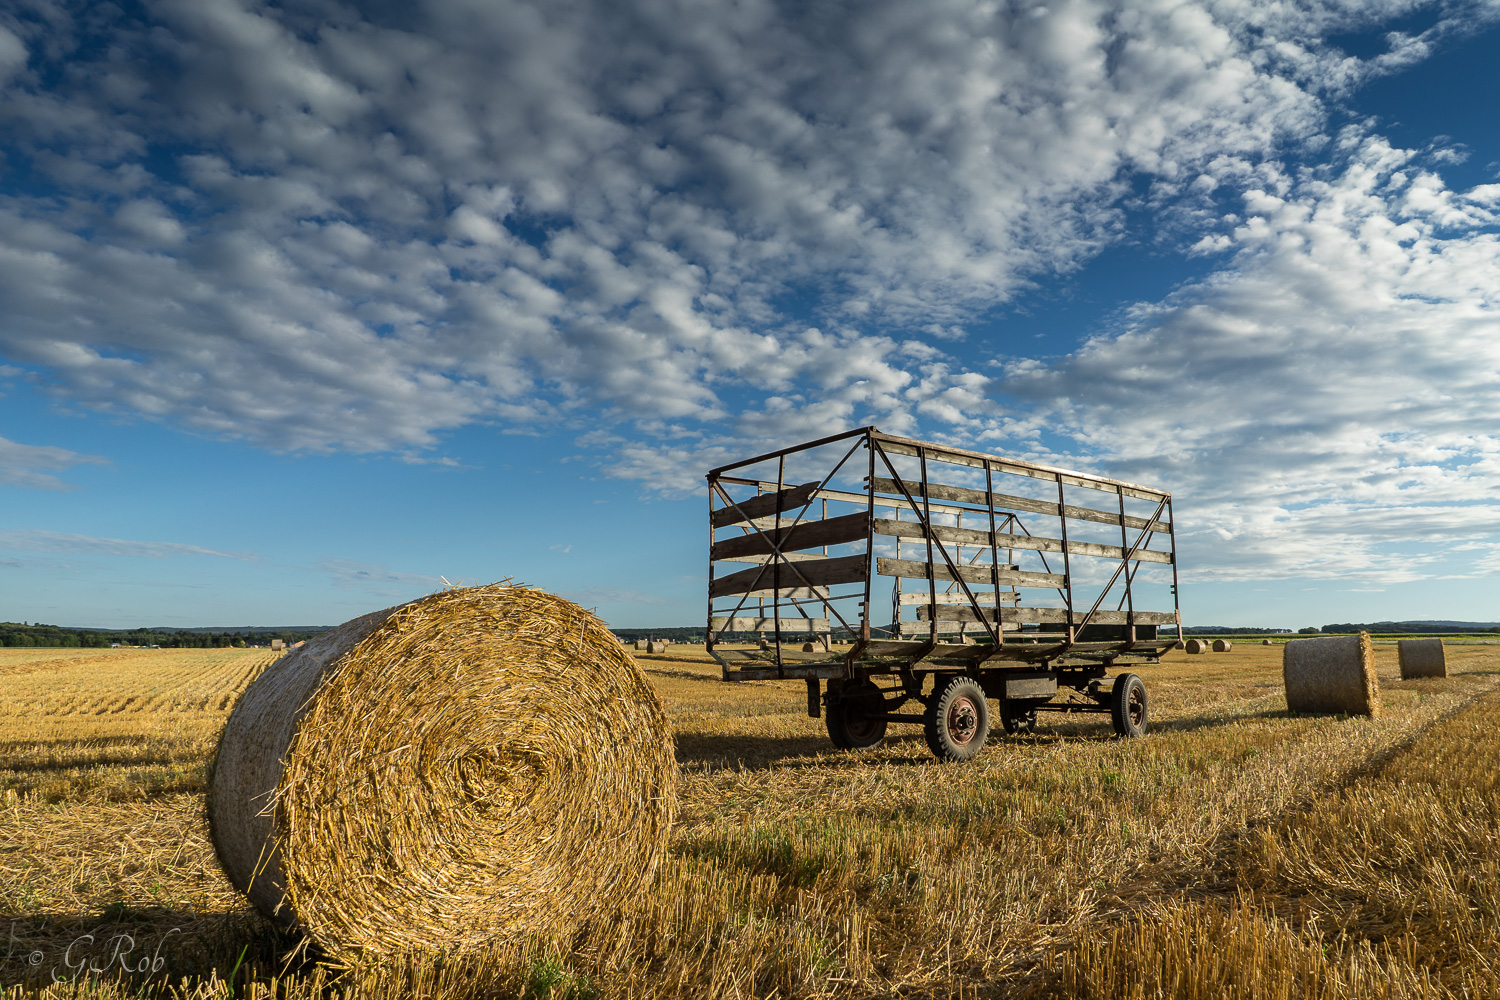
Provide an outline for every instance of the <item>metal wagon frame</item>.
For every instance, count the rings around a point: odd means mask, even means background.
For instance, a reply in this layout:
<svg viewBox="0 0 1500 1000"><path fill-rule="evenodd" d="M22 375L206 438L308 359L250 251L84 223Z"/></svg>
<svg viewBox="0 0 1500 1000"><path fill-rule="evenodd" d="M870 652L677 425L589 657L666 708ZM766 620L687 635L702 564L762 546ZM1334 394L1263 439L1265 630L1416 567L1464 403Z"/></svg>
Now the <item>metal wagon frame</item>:
<svg viewBox="0 0 1500 1000"><path fill-rule="evenodd" d="M1131 737L1146 730L1147 702L1144 684L1133 672L1107 676L1116 666L1151 663L1182 640L1171 495L1164 490L886 433L868 426L725 465L709 472L708 648L728 681L801 678L806 682L809 716L824 715L832 742L847 749L878 745L890 724L921 724L937 757L961 761L977 754L989 732L988 700L996 700L1006 732L1028 732L1040 711L1111 713L1116 732ZM873 586L880 577L892 581L891 620L875 625ZM1148 577L1153 594L1170 595L1171 610L1143 611L1135 598ZM1108 509L1069 502L1068 488L1114 495ZM1056 591L1049 604L1021 601L1027 590ZM749 648L731 648L731 635L750 638ZM899 712L912 700L925 707L921 714Z"/></svg>

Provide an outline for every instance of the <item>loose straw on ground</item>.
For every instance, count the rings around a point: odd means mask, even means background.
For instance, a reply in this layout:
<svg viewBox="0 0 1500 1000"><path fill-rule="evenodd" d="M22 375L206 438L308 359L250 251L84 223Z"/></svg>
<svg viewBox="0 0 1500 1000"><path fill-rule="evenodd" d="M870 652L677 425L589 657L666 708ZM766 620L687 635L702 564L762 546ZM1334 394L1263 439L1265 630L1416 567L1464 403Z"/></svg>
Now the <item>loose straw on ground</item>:
<svg viewBox="0 0 1500 1000"><path fill-rule="evenodd" d="M208 802L214 844L226 875L265 914L298 923L327 953L344 960L411 952L457 952L520 936L555 937L612 910L650 883L667 839L675 802L676 769L670 730L660 701L643 674L602 622L578 606L536 589L499 584L443 592L348 622L275 663L246 690L223 732Z"/></svg>
<svg viewBox="0 0 1500 1000"><path fill-rule="evenodd" d="M1332 712L1378 716L1380 709L1380 698L1374 663L1373 646L1367 632L1356 635L1336 636L1287 641L1283 647L1283 670L1288 710L1302 712Z"/></svg>

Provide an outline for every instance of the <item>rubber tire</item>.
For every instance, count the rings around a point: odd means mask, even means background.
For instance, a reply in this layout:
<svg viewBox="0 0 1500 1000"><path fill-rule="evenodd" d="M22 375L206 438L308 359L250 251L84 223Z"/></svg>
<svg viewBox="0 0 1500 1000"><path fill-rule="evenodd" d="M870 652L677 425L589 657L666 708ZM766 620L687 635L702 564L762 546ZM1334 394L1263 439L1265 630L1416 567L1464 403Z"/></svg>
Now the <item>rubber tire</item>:
<svg viewBox="0 0 1500 1000"><path fill-rule="evenodd" d="M842 749L866 749L878 746L885 738L889 724L884 720L869 720L862 717L872 706L881 712L885 710L883 694L878 686L867 679L848 684L841 689L835 698L832 691L826 705L825 720L829 736L835 747Z"/></svg>
<svg viewBox="0 0 1500 1000"><path fill-rule="evenodd" d="M1037 721L1037 714L1034 705L1029 705L1025 708L1013 707L1003 700L1001 706L1001 719L1004 730L1008 735L1019 736L1029 735L1035 732Z"/></svg>
<svg viewBox="0 0 1500 1000"><path fill-rule="evenodd" d="M935 757L944 762L964 762L976 757L986 744L989 728L989 711L984 691L973 678L960 675L943 682L928 701L924 721L924 731L928 745ZM954 726L966 716L972 720L972 727Z"/></svg>
<svg viewBox="0 0 1500 1000"><path fill-rule="evenodd" d="M1110 697L1112 721L1116 732L1121 738L1134 738L1145 734L1148 722L1148 701L1145 686L1137 674L1125 673L1116 677Z"/></svg>

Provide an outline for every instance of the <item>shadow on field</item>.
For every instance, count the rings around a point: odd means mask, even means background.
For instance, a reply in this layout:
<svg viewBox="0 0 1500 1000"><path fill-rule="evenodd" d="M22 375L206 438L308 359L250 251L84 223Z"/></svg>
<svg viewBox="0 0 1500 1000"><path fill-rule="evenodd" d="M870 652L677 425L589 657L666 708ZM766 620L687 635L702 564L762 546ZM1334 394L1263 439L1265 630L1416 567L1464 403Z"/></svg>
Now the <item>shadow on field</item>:
<svg viewBox="0 0 1500 1000"><path fill-rule="evenodd" d="M116 904L90 914L0 914L0 932L5 939L0 951L0 989L37 989L63 981L104 981L118 983L130 990L216 975L219 980L242 984L281 973L290 964L294 970L306 963L300 935L281 929L251 912L202 914L167 908L134 908Z"/></svg>

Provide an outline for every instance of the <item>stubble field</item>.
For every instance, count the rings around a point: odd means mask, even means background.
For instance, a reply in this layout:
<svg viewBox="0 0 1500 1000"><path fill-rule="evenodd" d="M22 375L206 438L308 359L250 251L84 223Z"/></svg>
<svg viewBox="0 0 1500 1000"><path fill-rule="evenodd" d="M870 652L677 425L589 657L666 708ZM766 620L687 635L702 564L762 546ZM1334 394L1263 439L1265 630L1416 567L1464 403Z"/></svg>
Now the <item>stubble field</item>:
<svg viewBox="0 0 1500 1000"><path fill-rule="evenodd" d="M968 765L936 764L917 729L897 730L880 750L833 751L819 721L806 717L801 682L725 684L701 649L637 656L670 708L682 772L681 808L672 847L652 892L631 903L624 917L563 942L510 943L484 955L337 972L250 912L217 872L202 801L215 740L235 696L272 657L258 650L0 650L0 934L0 982L12 996L227 996L940 997L1500 997L1500 645L1450 645L1448 680L1399 681L1393 646L1376 646L1385 711L1379 719L1290 716L1283 707L1279 647L1252 646L1140 668L1151 696L1152 730L1144 740L1117 741L1105 717L1045 715L1038 735L1013 740L996 731L983 755Z"/></svg>

